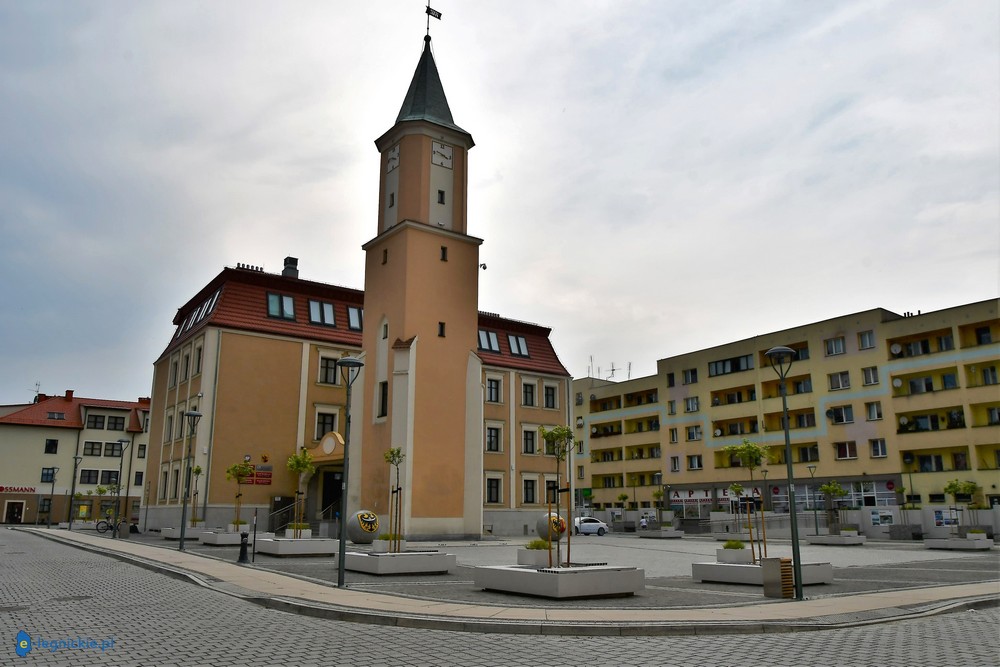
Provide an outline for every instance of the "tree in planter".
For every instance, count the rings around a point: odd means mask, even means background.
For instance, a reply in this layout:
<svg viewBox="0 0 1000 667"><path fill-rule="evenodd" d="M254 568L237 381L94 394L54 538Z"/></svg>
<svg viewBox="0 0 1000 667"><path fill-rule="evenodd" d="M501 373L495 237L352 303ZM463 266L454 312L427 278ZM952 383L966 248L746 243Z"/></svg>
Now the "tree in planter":
<svg viewBox="0 0 1000 667"><path fill-rule="evenodd" d="M662 517L664 492L662 489L658 489L653 491L652 495L656 504L658 513L657 516L657 522L662 528Z"/></svg>
<svg viewBox="0 0 1000 667"><path fill-rule="evenodd" d="M953 496L956 505L959 504L958 496L967 496L971 500L974 495L979 488L978 484L973 481L959 481L957 478L947 483L944 487L944 493ZM966 502L966 510L970 507Z"/></svg>
<svg viewBox="0 0 1000 667"><path fill-rule="evenodd" d="M754 470L762 465L768 456L769 446L756 443L748 439L743 439L742 444L723 447L722 452L734 457L739 461L741 466L748 470L752 490L754 479ZM756 548L761 558L767 556L766 529L766 520L761 518L761 544ZM748 507L747 525L749 529L750 544L752 555L755 548L750 512ZM751 491L751 501L754 500Z"/></svg>
<svg viewBox="0 0 1000 667"><path fill-rule="evenodd" d="M108 488L102 485L96 486L95 492L98 496L97 505L97 510L95 510L95 516L101 515L99 511L103 503L103 498L108 492ZM104 518L110 521L111 517L111 513L109 510Z"/></svg>
<svg viewBox="0 0 1000 667"><path fill-rule="evenodd" d="M819 491L825 496L828 512L832 514L834 510L833 503L839 498L846 496L848 491L841 486L838 481L834 479L827 483L820 486ZM827 531L833 535L832 527L834 522L830 521L831 528ZM839 531L839 510L836 523Z"/></svg>
<svg viewBox="0 0 1000 667"><path fill-rule="evenodd" d="M191 523L193 527L197 526L199 520L197 515L198 480L203 471L201 465L196 465L191 471L194 477L194 489L192 507L192 514Z"/></svg>
<svg viewBox="0 0 1000 667"><path fill-rule="evenodd" d="M293 538L300 538L305 515L305 493L302 489L307 479L315 470L312 457L308 450L303 449L288 458L286 465L288 470L297 476L296 504L294 510Z"/></svg>
<svg viewBox="0 0 1000 667"><path fill-rule="evenodd" d="M399 447L389 449L384 455L384 459L387 463L395 468L396 476L395 486L391 491L390 518L390 539L389 551L393 553L400 551L403 532L402 525L402 488L400 484L400 467L406 456Z"/></svg>
<svg viewBox="0 0 1000 667"><path fill-rule="evenodd" d="M560 477L562 464L574 446L574 435L568 426L557 426L550 430L540 427L540 434L545 443L545 454L554 456L556 473L556 515L561 517L561 495L560 491L561 485ZM567 562L570 557L570 543L572 530L567 530ZM557 566L561 565L560 543L557 539ZM570 508L568 526L573 526L572 506Z"/></svg>
<svg viewBox="0 0 1000 667"><path fill-rule="evenodd" d="M238 531L241 524L240 515L242 492L241 487L245 480L254 473L254 466L250 463L246 461L241 461L230 466L226 469L226 477L228 481L235 481L237 484L237 493L235 497L235 519L234 523Z"/></svg>

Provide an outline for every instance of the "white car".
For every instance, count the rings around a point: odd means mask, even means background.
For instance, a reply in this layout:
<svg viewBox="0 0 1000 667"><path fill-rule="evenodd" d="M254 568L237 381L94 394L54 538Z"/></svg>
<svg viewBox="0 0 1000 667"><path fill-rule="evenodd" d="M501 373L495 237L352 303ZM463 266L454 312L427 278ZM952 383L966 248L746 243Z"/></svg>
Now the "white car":
<svg viewBox="0 0 1000 667"><path fill-rule="evenodd" d="M605 522L593 517L579 517L575 519L574 533L578 535L581 534L595 534L602 536L609 531L609 527Z"/></svg>

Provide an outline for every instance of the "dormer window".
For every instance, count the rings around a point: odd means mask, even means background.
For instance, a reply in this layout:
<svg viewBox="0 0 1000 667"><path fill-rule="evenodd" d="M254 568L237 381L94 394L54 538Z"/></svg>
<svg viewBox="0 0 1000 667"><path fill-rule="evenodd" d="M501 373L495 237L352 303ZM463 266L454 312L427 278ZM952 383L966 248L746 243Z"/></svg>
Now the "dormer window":
<svg viewBox="0 0 1000 667"><path fill-rule="evenodd" d="M495 352L500 352L500 351L497 333L484 330L479 330L479 349Z"/></svg>
<svg viewBox="0 0 1000 667"><path fill-rule="evenodd" d="M508 335L509 343L512 355L525 357L529 356L525 338L521 336Z"/></svg>

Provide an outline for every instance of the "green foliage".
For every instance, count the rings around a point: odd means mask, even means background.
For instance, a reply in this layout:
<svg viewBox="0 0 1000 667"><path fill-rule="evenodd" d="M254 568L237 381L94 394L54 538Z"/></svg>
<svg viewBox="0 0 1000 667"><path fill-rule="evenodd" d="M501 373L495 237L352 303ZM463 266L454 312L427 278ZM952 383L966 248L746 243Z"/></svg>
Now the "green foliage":
<svg viewBox="0 0 1000 667"><path fill-rule="evenodd" d="M841 486L837 480L831 480L831 481L819 487L819 491L829 498L839 498L847 495L848 491Z"/></svg>
<svg viewBox="0 0 1000 667"><path fill-rule="evenodd" d="M945 493L956 497L956 503L958 495L967 495L972 496L978 490L979 486L975 481L959 481L958 479L954 479L946 484L943 489Z"/></svg>
<svg viewBox="0 0 1000 667"><path fill-rule="evenodd" d="M200 476L203 472L203 470L201 466L200 465L196 465L192 470L193 475L196 477Z"/></svg>
<svg viewBox="0 0 1000 667"><path fill-rule="evenodd" d="M617 496L618 501L623 503L628 500L629 496L627 493L622 493Z"/></svg>
<svg viewBox="0 0 1000 667"><path fill-rule="evenodd" d="M541 437L546 443L545 453L548 455L554 455L558 461L564 460L572 449L574 437L573 432L566 426L557 426L549 430L542 427L539 430Z"/></svg>
<svg viewBox="0 0 1000 667"><path fill-rule="evenodd" d="M741 550L745 548L744 542L738 539L728 539L723 545L722 549L735 550Z"/></svg>
<svg viewBox="0 0 1000 667"><path fill-rule="evenodd" d="M299 475L312 473L315 469L312 456L308 450L303 449L288 458L286 463L287 469L291 472Z"/></svg>
<svg viewBox="0 0 1000 667"><path fill-rule="evenodd" d="M524 548L531 550L545 550L549 549L549 543L547 540L536 538L526 544Z"/></svg>
<svg viewBox="0 0 1000 667"><path fill-rule="evenodd" d="M245 461L241 461L226 468L226 479L229 481L235 481L239 484L242 484L246 478L253 474L254 470L254 466L250 463Z"/></svg>
<svg viewBox="0 0 1000 667"><path fill-rule="evenodd" d="M736 456L742 466L752 471L759 466L767 459L769 446L760 444L753 442L748 439L744 439L742 443L738 445L730 445L722 448L722 451L728 454Z"/></svg>
<svg viewBox="0 0 1000 667"><path fill-rule="evenodd" d="M376 538L381 541L390 541L401 540L405 539L404 536L396 533L383 533Z"/></svg>
<svg viewBox="0 0 1000 667"><path fill-rule="evenodd" d="M729 491L730 493L738 499L743 494L744 488L741 484L737 483L730 484Z"/></svg>
<svg viewBox="0 0 1000 667"><path fill-rule="evenodd" d="M391 465L398 468L406 457L401 448L395 447L397 448L391 448L384 453L384 460Z"/></svg>
<svg viewBox="0 0 1000 667"><path fill-rule="evenodd" d="M294 530L302 530L310 528L310 524L306 522L292 522L287 525L287 528Z"/></svg>
<svg viewBox="0 0 1000 667"><path fill-rule="evenodd" d="M95 490L98 496L103 496L107 494L109 489L103 486L97 486Z"/></svg>

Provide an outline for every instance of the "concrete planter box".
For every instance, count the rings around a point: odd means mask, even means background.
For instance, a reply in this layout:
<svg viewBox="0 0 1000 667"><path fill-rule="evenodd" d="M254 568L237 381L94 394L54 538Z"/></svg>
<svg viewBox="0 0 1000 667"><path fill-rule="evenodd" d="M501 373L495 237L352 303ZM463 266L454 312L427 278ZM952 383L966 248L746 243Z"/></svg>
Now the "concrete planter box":
<svg viewBox="0 0 1000 667"><path fill-rule="evenodd" d="M697 582L710 582L733 583L763 586L763 569L760 565L746 564L706 563L692 563L692 578ZM833 574L832 563L802 563L802 585L824 584L833 583Z"/></svg>
<svg viewBox="0 0 1000 667"><path fill-rule="evenodd" d="M866 541L866 536L855 533L853 535L841 533L840 535L807 535L806 540L809 544L846 546L851 545L863 545Z"/></svg>
<svg viewBox="0 0 1000 667"><path fill-rule="evenodd" d="M713 532L712 536L714 540L724 542L731 539L739 540L745 542L749 542L750 538L748 533L744 531L745 532Z"/></svg>
<svg viewBox="0 0 1000 667"><path fill-rule="evenodd" d="M247 523L242 523L238 525L231 523L227 525L226 532L238 534L242 531L251 530L251 526Z"/></svg>
<svg viewBox="0 0 1000 667"><path fill-rule="evenodd" d="M520 565L545 568L550 567L549 554L548 549L536 550L522 548L517 550L517 564ZM553 566L557 565L557 555L556 550L553 546L551 557Z"/></svg>
<svg viewBox="0 0 1000 667"><path fill-rule="evenodd" d="M684 537L684 532L680 530L666 527L660 529L641 532L639 536L642 538L663 539L678 539Z"/></svg>
<svg viewBox="0 0 1000 667"><path fill-rule="evenodd" d="M596 566L536 569L529 566L483 566L474 569L474 585L480 589L559 599L610 597L630 596L644 589L644 570L632 567Z"/></svg>
<svg viewBox="0 0 1000 667"><path fill-rule="evenodd" d="M294 529L286 528L283 535L287 539L312 539L312 529L301 529L296 532Z"/></svg>
<svg viewBox="0 0 1000 667"><path fill-rule="evenodd" d="M161 528L161 535L164 539L171 540L180 540L180 528ZM185 541L198 541L201 533L193 529L185 530Z"/></svg>
<svg viewBox="0 0 1000 667"><path fill-rule="evenodd" d="M372 553L390 553L391 540L376 540L372 542ZM399 551L402 552L406 550L406 540L399 540Z"/></svg>
<svg viewBox="0 0 1000 667"><path fill-rule="evenodd" d="M330 539L292 539L272 538L270 539L258 539L255 550L259 553L283 557L291 556L333 555L338 549L338 540Z"/></svg>
<svg viewBox="0 0 1000 667"><path fill-rule="evenodd" d="M717 563L734 564L751 564L753 561L753 555L750 549L716 549Z"/></svg>
<svg viewBox="0 0 1000 667"><path fill-rule="evenodd" d="M988 538L987 533L972 533L970 532L966 534L966 539L973 540L987 540Z"/></svg>
<svg viewBox="0 0 1000 667"><path fill-rule="evenodd" d="M925 539L924 544L926 549L961 550L990 550L993 546L993 541L986 539L974 539L956 538L932 539Z"/></svg>
<svg viewBox="0 0 1000 667"><path fill-rule="evenodd" d="M455 570L457 563L456 555L433 551L407 551L409 552L382 553L349 552L345 554L345 569L357 572L362 572L379 576L388 575L417 574L446 574Z"/></svg>
<svg viewBox="0 0 1000 667"><path fill-rule="evenodd" d="M241 543L241 535L237 533L228 533L212 531L209 531L200 533L201 542L206 545L221 546L239 546ZM257 532L257 539L274 539L274 533L264 532L265 533ZM248 544L254 544L254 534L249 531L248 538Z"/></svg>

